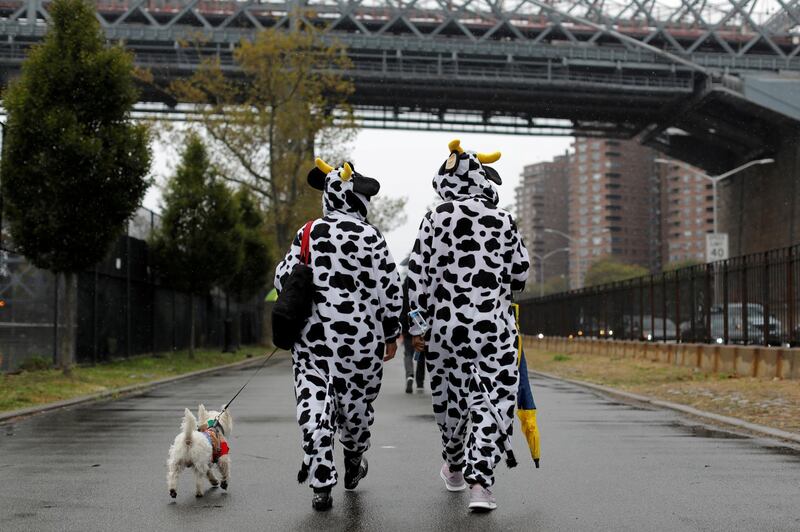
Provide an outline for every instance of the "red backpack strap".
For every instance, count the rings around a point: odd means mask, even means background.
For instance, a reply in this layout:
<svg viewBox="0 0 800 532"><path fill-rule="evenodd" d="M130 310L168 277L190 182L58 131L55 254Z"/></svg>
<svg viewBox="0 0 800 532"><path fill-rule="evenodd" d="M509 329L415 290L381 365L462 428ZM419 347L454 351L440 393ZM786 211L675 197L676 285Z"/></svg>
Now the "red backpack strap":
<svg viewBox="0 0 800 532"><path fill-rule="evenodd" d="M303 234L301 244L301 249L300 258L303 263L307 265L310 261L310 234L313 224L313 220L306 222L303 230Z"/></svg>

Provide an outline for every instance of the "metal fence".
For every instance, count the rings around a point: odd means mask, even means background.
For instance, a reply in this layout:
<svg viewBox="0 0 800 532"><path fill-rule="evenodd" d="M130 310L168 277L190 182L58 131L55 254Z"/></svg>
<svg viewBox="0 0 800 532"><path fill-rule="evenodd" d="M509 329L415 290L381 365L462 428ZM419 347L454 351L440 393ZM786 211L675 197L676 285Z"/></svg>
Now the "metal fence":
<svg viewBox="0 0 800 532"><path fill-rule="evenodd" d="M634 340L731 344L800 345L800 245L765 252L589 288L520 301L520 324L523 334L565 336Z"/></svg>
<svg viewBox="0 0 800 532"><path fill-rule="evenodd" d="M196 346L223 346L225 319L233 320L233 342L254 343L261 342L264 310L260 297L243 304L229 299L219 289L206 296L192 296L176 291L155 278L146 240L159 223L158 215L141 207L129 223L127 233L117 240L103 261L78 275L76 355L79 362L98 362L142 353L161 352L188 347L190 306L195 305L196 327ZM52 273L35 268L11 248L5 237L2 242L6 247L0 250L0 371L13 370L31 356L56 360L57 332L65 326L63 319L63 288Z"/></svg>

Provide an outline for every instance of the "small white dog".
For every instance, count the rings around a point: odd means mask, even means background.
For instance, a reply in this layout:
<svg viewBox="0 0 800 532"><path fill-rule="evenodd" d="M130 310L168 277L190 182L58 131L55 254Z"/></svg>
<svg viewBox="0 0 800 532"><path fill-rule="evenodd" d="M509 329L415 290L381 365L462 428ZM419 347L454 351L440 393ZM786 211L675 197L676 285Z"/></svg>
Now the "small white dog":
<svg viewBox="0 0 800 532"><path fill-rule="evenodd" d="M209 411L201 404L198 408L197 418L186 408L181 425L181 432L176 437L169 450L167 480L170 496L176 499L178 474L184 468L193 468L196 488L195 497L203 497L203 479L207 478L213 487L218 485L227 490L230 472L230 458L226 437L230 437L232 430L232 419L229 409L220 414L216 411ZM216 463L222 477L221 484L211 470ZM219 423L214 424L215 418Z"/></svg>

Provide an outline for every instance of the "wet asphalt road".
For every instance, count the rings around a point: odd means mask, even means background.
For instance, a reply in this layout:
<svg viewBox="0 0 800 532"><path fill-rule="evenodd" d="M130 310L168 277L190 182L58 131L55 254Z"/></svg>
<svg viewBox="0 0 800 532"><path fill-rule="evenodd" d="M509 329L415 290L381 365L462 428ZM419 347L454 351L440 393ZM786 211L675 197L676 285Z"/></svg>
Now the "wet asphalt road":
<svg viewBox="0 0 800 532"><path fill-rule="evenodd" d="M511 471L501 465L496 492L500 509L488 515L469 515L466 493L446 493L437 475L440 466L439 439L427 394L404 395L401 359L387 365L369 457L371 471L355 493L346 493L339 485L334 491L334 510L318 515L310 509L310 490L294 481L300 458L289 361L284 357L262 370L233 406L234 434L231 440L233 467L229 492L210 488L203 499L194 499L191 473L181 475L177 500L169 499L165 482L165 459L185 406L222 405L238 388L253 369L234 370L158 388L144 395L59 411L0 426L0 531L224 530L636 530L800 530L800 454L766 441L732 436L700 427L669 412L641 409L614 402L572 385L550 380L533 380L543 436L542 469L535 470L518 435L514 445L521 465Z"/></svg>

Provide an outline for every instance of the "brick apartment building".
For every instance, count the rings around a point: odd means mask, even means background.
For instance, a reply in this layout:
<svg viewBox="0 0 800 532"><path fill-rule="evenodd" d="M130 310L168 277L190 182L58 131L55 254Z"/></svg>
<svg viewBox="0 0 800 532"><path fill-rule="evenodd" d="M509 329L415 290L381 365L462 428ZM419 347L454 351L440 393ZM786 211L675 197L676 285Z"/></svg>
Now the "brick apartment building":
<svg viewBox="0 0 800 532"><path fill-rule="evenodd" d="M541 256L569 245L569 253L555 253L548 258L545 265L546 279L567 274L570 288L580 288L591 264L602 257L610 257L623 262L640 265L656 273L669 264L689 260L704 260L705 233L711 231L713 214L710 183L697 173L678 164L657 164L658 153L635 142L607 139L576 138L570 152L549 161L525 166L516 193L516 210L519 225L530 251ZM532 273L536 282L528 284L533 291L539 280L539 261L532 257ZM571 240L552 232L544 232L545 227L570 234Z"/></svg>
<svg viewBox="0 0 800 532"><path fill-rule="evenodd" d="M623 262L640 265L655 271L660 265L660 245L659 216L660 212L659 175L654 162L656 154L652 149L644 147L635 142L606 139L578 138L573 143L574 155L572 159L569 180L569 200L568 204L570 233L573 238L570 248L570 286L581 287L590 265L601 257L612 257Z"/></svg>
<svg viewBox="0 0 800 532"><path fill-rule="evenodd" d="M713 195L711 182L696 171L691 170L682 165L674 164L660 164L661 184L661 244L662 266L688 261L704 262L705 258L705 234L713 231Z"/></svg>
<svg viewBox="0 0 800 532"><path fill-rule="evenodd" d="M544 232L547 228L569 234L568 219L568 182L570 163L570 153L566 153L548 162L543 162L525 166L521 175L521 182L515 191L517 222L531 256L531 279L528 284L531 291L541 280L541 264L535 255L541 257L558 249L568 247L568 240L556 233ZM569 253L557 252L547 258L545 266L545 280L568 276Z"/></svg>

